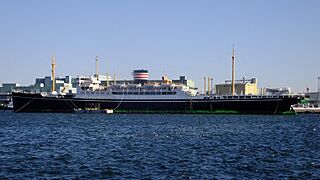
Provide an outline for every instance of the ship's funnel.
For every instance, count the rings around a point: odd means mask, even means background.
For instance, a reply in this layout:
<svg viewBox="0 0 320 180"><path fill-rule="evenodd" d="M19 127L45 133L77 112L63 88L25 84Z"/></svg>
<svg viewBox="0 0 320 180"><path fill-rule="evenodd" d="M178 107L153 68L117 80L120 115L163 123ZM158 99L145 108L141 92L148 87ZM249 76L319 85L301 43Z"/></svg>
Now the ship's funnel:
<svg viewBox="0 0 320 180"><path fill-rule="evenodd" d="M133 77L134 83L139 84L139 83L143 84L147 83L149 76L148 70L134 70L133 73Z"/></svg>

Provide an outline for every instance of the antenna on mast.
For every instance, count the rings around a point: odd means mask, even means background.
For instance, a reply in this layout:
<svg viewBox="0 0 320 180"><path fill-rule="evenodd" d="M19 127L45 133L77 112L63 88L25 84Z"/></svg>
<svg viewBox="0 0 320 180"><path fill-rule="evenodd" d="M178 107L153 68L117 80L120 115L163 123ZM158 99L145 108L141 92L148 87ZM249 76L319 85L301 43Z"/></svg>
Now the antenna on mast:
<svg viewBox="0 0 320 180"><path fill-rule="evenodd" d="M233 44L232 59L232 74L231 89L231 94L232 96L235 95L235 51L234 44Z"/></svg>

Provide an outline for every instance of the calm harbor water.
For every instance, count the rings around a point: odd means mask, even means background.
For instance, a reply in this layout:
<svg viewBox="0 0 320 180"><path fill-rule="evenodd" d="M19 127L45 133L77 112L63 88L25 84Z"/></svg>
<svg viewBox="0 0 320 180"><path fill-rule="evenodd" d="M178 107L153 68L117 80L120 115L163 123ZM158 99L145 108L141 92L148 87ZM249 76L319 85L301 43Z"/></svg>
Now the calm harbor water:
<svg viewBox="0 0 320 180"><path fill-rule="evenodd" d="M315 179L320 177L320 115L275 116L243 115L171 115L107 114L52 114L14 113L0 111L0 179L32 179L36 178L55 179L138 179L146 178L159 179L228 179L232 178L243 179L284 179L288 178L307 179Z"/></svg>

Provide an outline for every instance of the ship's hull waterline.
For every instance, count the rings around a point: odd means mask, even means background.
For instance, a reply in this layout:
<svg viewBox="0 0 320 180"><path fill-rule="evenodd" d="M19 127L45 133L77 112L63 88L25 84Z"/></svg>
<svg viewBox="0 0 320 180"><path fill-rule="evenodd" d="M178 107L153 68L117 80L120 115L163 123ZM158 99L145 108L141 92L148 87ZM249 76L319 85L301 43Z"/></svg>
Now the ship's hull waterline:
<svg viewBox="0 0 320 180"><path fill-rule="evenodd" d="M138 99L90 99L67 97L47 97L40 94L16 93L12 94L14 110L16 112L75 112L81 110L85 111L113 109L115 113L210 113L226 113L249 114L281 114L291 110L291 105L298 103L300 97L292 96L279 96L272 98L264 98L259 96L242 98L214 99L210 98L206 99Z"/></svg>

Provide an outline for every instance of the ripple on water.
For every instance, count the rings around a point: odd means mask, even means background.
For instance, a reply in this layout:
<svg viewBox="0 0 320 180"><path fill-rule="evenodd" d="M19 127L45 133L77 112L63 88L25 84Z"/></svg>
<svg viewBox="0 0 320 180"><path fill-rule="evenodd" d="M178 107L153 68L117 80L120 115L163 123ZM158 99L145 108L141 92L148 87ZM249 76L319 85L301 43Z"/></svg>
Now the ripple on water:
<svg viewBox="0 0 320 180"><path fill-rule="evenodd" d="M320 116L313 115L297 116L256 116L236 115L232 116L216 115L127 115L123 114L107 116L103 114L40 114L3 112L0 119L0 179L31 179L36 178L57 179L120 179L154 178L159 179L229 179L234 178L238 179L247 178L262 179L281 178L314 179L320 176L320 146L319 142Z"/></svg>

